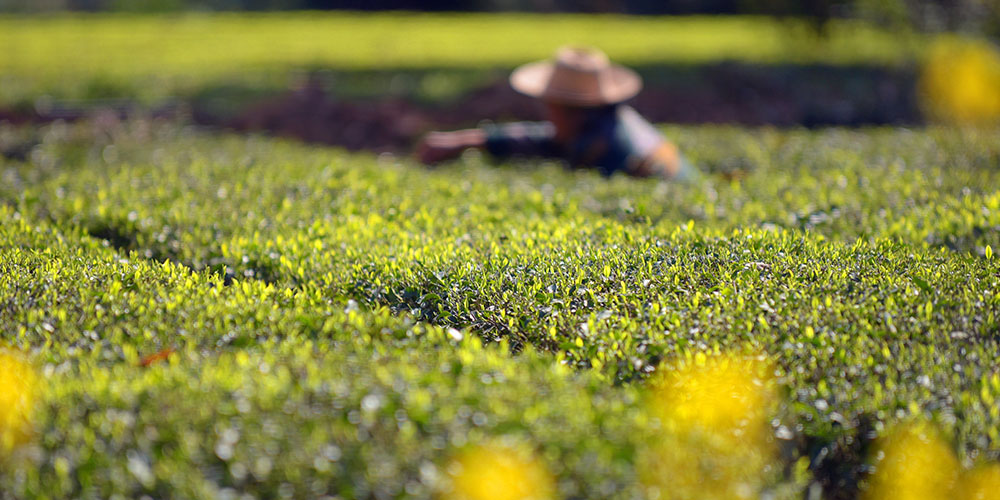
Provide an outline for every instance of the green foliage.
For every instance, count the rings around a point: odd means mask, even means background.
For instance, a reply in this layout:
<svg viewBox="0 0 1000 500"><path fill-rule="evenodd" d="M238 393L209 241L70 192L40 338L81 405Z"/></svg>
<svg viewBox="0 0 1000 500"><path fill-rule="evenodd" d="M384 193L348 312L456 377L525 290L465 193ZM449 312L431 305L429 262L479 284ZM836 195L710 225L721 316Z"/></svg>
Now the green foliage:
<svg viewBox="0 0 1000 500"><path fill-rule="evenodd" d="M472 343L447 349L384 347L374 349L350 342L328 346L306 342L263 343L256 349L207 357L192 351L177 356L168 364L146 369L123 365L101 370L88 364L75 370L60 371L42 416L47 424L38 438L42 458L8 484L16 496L44 493L52 497L107 496L111 495L202 498L248 493L258 497L313 497L336 494L346 498L427 497L439 484L448 455L466 445L499 436L529 443L557 468L566 496L600 497L600 492L635 492L631 451L648 433L633 396L571 375L535 354L512 361L498 349L484 349Z"/></svg>
<svg viewBox="0 0 1000 500"><path fill-rule="evenodd" d="M515 14L381 14L309 13L266 14L104 15L0 16L0 44L5 50L0 62L0 105L48 105L42 95L62 99L138 98L147 102L188 95L227 83L242 87L287 88L303 70L320 68L358 70L510 67L534 59L548 58L556 47L568 43L590 44L603 48L614 59L627 64L700 63L728 60L767 63L903 64L911 62L925 42L921 38L886 32L851 21L832 22L827 38L810 37L802 22L747 17L713 18L672 18L577 15L550 16Z"/></svg>
<svg viewBox="0 0 1000 500"><path fill-rule="evenodd" d="M302 497L336 493L348 497L428 496L439 485L445 460L454 449L494 437L528 442L557 467L565 496L600 496L602 492L635 490L632 448L646 437L647 419L638 411L635 391L612 388L591 375L579 374L530 351L512 360L502 347L484 347L475 336L423 325L379 311L360 312L355 304L335 305L320 297L251 280L226 286L212 274L194 273L183 266L122 257L90 238L63 234L45 225L31 226L18 214L0 205L0 303L4 304L1 339L36 352L47 380L45 403L38 416L36 445L0 476L0 491L15 497L108 497L112 496L209 497L245 492L260 496ZM175 350L166 360L145 367L140 354L152 354L165 347Z"/></svg>
<svg viewBox="0 0 1000 500"><path fill-rule="evenodd" d="M169 125L134 122L122 125L95 123L0 131L7 142L28 144L25 160L0 163L0 271L0 339L34 352L51 382L33 466L0 478L25 496L127 495L199 496L248 491L263 496L306 496L337 491L348 497L428 496L444 458L462 443L509 435L533 444L555 472L564 497L634 494L636 447L650 436L636 399L645 378L663 362L719 351L765 353L775 366L784 401L774 420L789 464L839 453L881 426L920 415L938 420L966 458L1000 455L997 366L1000 265L991 253L1000 246L999 148L993 132L945 130L788 131L674 127L667 131L707 174L699 183L683 185L564 171L552 164L490 167L475 156L430 172L398 158L351 154L271 139L202 135ZM168 362L139 369L141 358L168 347L178 350ZM337 447L337 463L323 463L327 444ZM794 489L801 474L771 482Z"/></svg>

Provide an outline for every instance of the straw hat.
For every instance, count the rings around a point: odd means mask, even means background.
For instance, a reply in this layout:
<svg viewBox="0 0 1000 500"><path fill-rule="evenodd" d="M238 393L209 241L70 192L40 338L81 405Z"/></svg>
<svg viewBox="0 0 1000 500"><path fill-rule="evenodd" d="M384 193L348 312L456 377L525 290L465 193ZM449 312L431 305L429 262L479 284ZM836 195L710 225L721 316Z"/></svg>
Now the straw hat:
<svg viewBox="0 0 1000 500"><path fill-rule="evenodd" d="M606 55L598 49L579 47L562 47L556 52L554 60L534 62L519 67L511 74L510 83L514 89L526 95L573 106L592 107L622 102L636 95L642 87L641 79L633 70L610 63Z"/></svg>

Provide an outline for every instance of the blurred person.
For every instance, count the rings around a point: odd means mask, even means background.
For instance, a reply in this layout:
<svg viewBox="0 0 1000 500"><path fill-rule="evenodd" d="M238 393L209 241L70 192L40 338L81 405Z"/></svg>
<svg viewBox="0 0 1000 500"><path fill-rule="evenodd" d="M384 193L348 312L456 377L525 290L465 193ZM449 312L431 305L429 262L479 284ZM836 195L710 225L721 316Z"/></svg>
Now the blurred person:
<svg viewBox="0 0 1000 500"><path fill-rule="evenodd" d="M631 107L622 103L638 94L642 84L641 79L634 71L610 62L605 54L597 49L577 47L563 47L556 52L554 60L530 63L517 68L510 77L510 83L515 90L541 100L546 107L548 121L485 125L479 128L448 132L430 132L417 145L416 155L425 164L434 164L457 158L467 149L484 150L497 159L516 157L557 158L576 168L595 168L606 176L619 172L638 177L655 177L672 180L692 180L698 173L682 156L675 145Z"/></svg>

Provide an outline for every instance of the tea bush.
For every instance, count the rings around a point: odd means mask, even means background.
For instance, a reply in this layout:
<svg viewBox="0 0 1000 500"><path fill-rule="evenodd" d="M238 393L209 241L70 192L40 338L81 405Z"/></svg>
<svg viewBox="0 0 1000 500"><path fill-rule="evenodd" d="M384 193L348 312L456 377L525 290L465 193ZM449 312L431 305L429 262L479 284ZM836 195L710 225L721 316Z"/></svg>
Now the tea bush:
<svg viewBox="0 0 1000 500"><path fill-rule="evenodd" d="M433 483L418 464L442 465L453 444L512 435L536 448L555 475L561 496L635 496L637 451L651 432L636 395L661 363L732 352L767 356L782 394L768 431L781 445L783 467L770 466L765 488L783 492L802 487L801 463L826 487L857 487L867 442L887 425L921 416L937 422L966 462L999 456L998 283L1000 147L989 130L745 130L711 127L666 130L707 174L689 186L565 171L548 162L491 167L476 155L432 171L391 156L358 155L271 139L208 135L162 123L100 123L0 130L0 140L27 145L25 159L0 165L3 211L3 339L33 352L54 384L42 410L35 471L8 475L4 480L26 493L152 496L258 492L267 495L427 496ZM392 412L419 410L397 402L374 420L389 434L368 433L361 423L365 396L406 399L423 388L434 394L420 411L441 414L442 422L412 428ZM229 428L237 428L232 457L247 453L235 470L213 448ZM319 443L333 443L348 460L318 471ZM481 433L446 416L477 414L497 425ZM166 363L137 367L163 349L175 350ZM449 373L434 371L455 359L473 368ZM503 384L485 383L490 367L503 371ZM249 411L219 415L249 397ZM335 398L323 382L346 384ZM106 408L129 413L115 421Z"/></svg>
<svg viewBox="0 0 1000 500"><path fill-rule="evenodd" d="M0 207L0 285L4 342L34 353L46 380L43 402L34 419L38 436L0 475L0 496L57 498L130 496L209 497L246 493L267 497L340 495L358 497L426 496L438 488L448 453L492 437L527 442L554 466L563 496L590 496L634 490L631 450L647 435L648 421L638 410L635 390L617 389L530 352L513 359L500 347L483 347L477 337L415 323L379 311L361 312L354 303L333 305L325 299L251 280L224 287L219 277L172 264L123 257L90 238L64 234L46 225L32 225L8 208Z"/></svg>

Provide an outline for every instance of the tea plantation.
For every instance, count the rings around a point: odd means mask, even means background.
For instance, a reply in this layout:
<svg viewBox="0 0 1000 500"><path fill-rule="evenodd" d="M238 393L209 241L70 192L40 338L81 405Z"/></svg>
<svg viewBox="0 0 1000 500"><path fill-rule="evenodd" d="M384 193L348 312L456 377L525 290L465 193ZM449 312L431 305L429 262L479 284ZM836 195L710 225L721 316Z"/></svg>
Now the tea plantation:
<svg viewBox="0 0 1000 500"><path fill-rule="evenodd" d="M336 88L358 87L351 92L369 94L373 85L386 93L413 84L418 92L441 96L497 79L495 70L550 56L554 49L568 42L599 46L617 61L633 65L664 64L698 64L725 61L771 64L891 65L904 67L923 54L929 38L918 34L890 32L850 21L834 21L821 38L803 21L747 17L637 17L594 15L454 14L379 14L306 12L298 13L183 15L158 16L123 14L108 15L64 14L44 16L0 15L0 107L39 108L80 104L79 99L133 99L150 105L187 97L214 88L245 92L282 91L308 70L338 70ZM413 77L378 76L384 70L416 72Z"/></svg>
<svg viewBox="0 0 1000 500"><path fill-rule="evenodd" d="M267 138L210 134L166 123L96 121L0 129L5 148L26 153L0 162L0 337L11 352L23 352L39 378L26 389L38 405L0 471L0 489L10 498L127 497L177 498L436 497L462 481L460 464L500 463L492 468L559 498L714 497L853 498L869 479L877 456L872 440L909 421L933 422L954 458L914 463L916 474L929 474L951 460L967 468L1000 460L1000 260L1000 147L995 131L940 129L788 130L701 127L665 129L706 175L693 184L670 184L568 171L547 162L496 166L475 155L433 171L393 156L356 154ZM656 411L658 376L677 372L698 380L699 368L724 358L753 360L772 396L744 397L736 441L691 434ZM732 410L729 394L693 405L705 422ZM530 454L531 460L460 454L476 445ZM548 471L552 482L522 477L529 468ZM759 454L753 415L762 415ZM962 481L990 485L988 473Z"/></svg>

